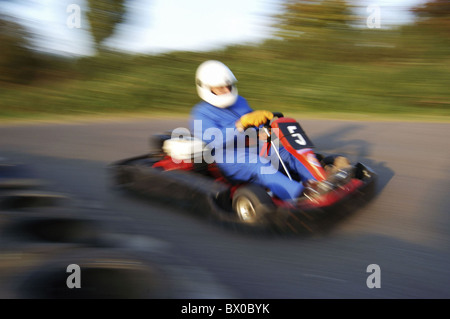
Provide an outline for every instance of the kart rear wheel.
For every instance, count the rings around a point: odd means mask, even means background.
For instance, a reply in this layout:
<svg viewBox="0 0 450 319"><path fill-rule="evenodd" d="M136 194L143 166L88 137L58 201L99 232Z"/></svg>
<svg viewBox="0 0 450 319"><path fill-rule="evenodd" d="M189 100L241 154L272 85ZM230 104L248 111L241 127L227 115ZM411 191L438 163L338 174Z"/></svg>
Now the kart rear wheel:
<svg viewBox="0 0 450 319"><path fill-rule="evenodd" d="M240 221L246 224L262 224L266 222L265 217L266 212L275 207L269 194L262 187L254 185L249 185L238 188L233 196L232 205L233 210L236 214Z"/></svg>

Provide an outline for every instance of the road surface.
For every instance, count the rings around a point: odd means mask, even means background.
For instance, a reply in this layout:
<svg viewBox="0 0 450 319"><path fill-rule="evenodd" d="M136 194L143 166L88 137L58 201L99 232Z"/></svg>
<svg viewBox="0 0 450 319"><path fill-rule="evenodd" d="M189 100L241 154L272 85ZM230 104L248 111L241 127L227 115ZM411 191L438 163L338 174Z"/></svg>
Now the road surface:
<svg viewBox="0 0 450 319"><path fill-rule="evenodd" d="M301 124L318 149L324 152L345 154L353 161L364 162L379 174L377 193L373 201L326 233L306 237L270 238L236 233L186 214L180 209L149 202L119 193L109 187L108 164L116 160L142 154L148 150L148 140L151 135L187 125L187 120L180 119L131 119L100 121L81 121L69 123L45 123L0 125L0 156L10 162L27 164L46 184L39 189L67 196L69 202L61 204L65 215L88 217L101 225L99 232L103 237L100 245L50 244L37 237L2 235L0 244L3 248L0 258L0 278L5 284L0 292L0 297L23 296L52 296L50 292L44 292L47 283L52 282L50 275L37 270L58 259L78 264L83 256L113 249L115 254L131 253L134 259L161 271L161 278L167 278L173 289L162 283L169 298L264 298L287 299L320 298L450 298L450 201L449 138L450 124L383 121L303 120ZM17 219L18 224L36 216L56 217L59 208L43 207L28 212L4 211L0 214L0 232L11 234L10 220ZM368 282L378 282L379 287L368 288ZM29 228L19 228L19 232L27 232ZM368 265L378 265L376 272Z"/></svg>

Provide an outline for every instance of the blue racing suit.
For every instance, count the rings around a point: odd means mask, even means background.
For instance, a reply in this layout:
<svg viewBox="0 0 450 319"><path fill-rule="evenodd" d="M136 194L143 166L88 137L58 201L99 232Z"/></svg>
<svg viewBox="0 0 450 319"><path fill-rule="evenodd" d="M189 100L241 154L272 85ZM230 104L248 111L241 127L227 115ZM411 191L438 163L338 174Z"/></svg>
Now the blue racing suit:
<svg viewBox="0 0 450 319"><path fill-rule="evenodd" d="M238 96L237 101L232 105L226 108L218 108L204 101L197 104L191 111L190 128L194 136L202 140L211 148L216 163L227 179L236 182L251 182L269 188L273 194L284 200L295 199L301 195L304 187L302 183L295 180L291 180L279 170L283 169L273 153L269 158L260 156L257 147L249 147L244 144L245 133L236 131L235 123L243 115L253 111L244 97ZM288 169L298 173L302 182L314 178L310 172L284 148L280 146L279 151L280 155Z"/></svg>

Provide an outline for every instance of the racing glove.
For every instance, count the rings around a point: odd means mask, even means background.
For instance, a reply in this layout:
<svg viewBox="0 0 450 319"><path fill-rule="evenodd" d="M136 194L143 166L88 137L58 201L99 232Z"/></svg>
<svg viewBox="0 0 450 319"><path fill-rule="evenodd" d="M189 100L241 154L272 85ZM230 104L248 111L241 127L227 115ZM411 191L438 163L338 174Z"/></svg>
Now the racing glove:
<svg viewBox="0 0 450 319"><path fill-rule="evenodd" d="M242 131L249 127L253 126L257 127L269 121L273 118L273 113L268 111L262 110L258 110L250 113L248 113L244 115L236 122L236 126L239 131Z"/></svg>

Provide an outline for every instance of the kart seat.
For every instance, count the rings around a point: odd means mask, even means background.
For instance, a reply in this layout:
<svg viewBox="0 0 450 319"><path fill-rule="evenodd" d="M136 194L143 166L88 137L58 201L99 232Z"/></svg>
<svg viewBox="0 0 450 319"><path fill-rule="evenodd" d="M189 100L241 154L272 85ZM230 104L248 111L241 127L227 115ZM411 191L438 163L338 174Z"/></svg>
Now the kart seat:
<svg viewBox="0 0 450 319"><path fill-rule="evenodd" d="M206 146L206 145L203 141L199 139L194 137L181 136L179 137L173 137L164 141L162 148L164 153L169 156L173 159L179 161L187 161L193 163L193 167L195 171L200 171L206 168L206 164L203 158L203 152Z"/></svg>

